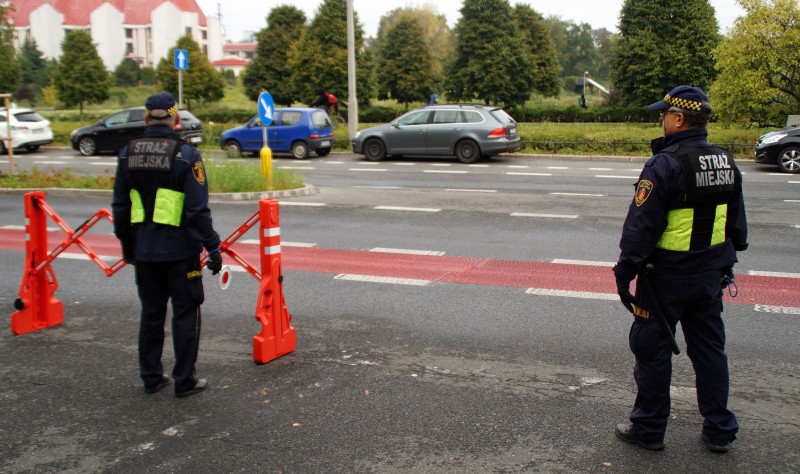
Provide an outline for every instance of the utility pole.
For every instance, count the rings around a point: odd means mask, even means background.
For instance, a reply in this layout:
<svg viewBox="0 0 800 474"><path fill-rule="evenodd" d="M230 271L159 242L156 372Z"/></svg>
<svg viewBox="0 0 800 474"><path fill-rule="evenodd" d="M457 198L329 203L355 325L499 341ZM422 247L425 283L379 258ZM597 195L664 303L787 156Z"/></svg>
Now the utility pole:
<svg viewBox="0 0 800 474"><path fill-rule="evenodd" d="M358 129L358 108L356 82L355 38L353 0L347 0L347 43L348 65L348 133L351 140L354 136Z"/></svg>

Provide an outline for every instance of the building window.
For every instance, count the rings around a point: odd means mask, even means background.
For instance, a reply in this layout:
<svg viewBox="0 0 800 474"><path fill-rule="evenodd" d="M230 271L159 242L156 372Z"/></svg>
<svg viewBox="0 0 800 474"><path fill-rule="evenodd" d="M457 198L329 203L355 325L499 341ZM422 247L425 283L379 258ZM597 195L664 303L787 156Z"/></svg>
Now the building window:
<svg viewBox="0 0 800 474"><path fill-rule="evenodd" d="M207 40L207 31L203 30L202 33L202 40Z"/></svg>
<svg viewBox="0 0 800 474"><path fill-rule="evenodd" d="M133 52L133 44L131 43L127 43L126 46L126 55L131 55Z"/></svg>
<svg viewBox="0 0 800 474"><path fill-rule="evenodd" d="M133 30L130 28L125 28L125 37L128 39L132 39L133 37Z"/></svg>
<svg viewBox="0 0 800 474"><path fill-rule="evenodd" d="M207 45L203 45L201 49L204 56L207 56L208 54Z"/></svg>
<svg viewBox="0 0 800 474"><path fill-rule="evenodd" d="M185 33L186 35L190 35L191 37L192 31L191 27L186 27L185 29Z"/></svg>

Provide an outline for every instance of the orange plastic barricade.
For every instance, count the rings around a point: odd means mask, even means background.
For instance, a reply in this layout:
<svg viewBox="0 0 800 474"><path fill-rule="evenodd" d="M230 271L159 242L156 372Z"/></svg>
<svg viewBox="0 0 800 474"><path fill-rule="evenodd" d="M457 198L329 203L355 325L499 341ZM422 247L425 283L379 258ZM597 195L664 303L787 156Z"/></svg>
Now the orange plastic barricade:
<svg viewBox="0 0 800 474"><path fill-rule="evenodd" d="M46 216L39 206L39 202L44 199L45 192L25 193L24 200L24 206L26 221L26 238L25 247L26 251L24 272L19 291L19 297L15 302L16 311L11 315L11 328L14 334L24 334L63 323L63 304L54 296L58 286L57 280L50 264L45 259L48 253L47 246L47 221Z"/></svg>
<svg viewBox="0 0 800 474"><path fill-rule="evenodd" d="M291 326L291 317L286 305L282 289L283 278L282 274L279 217L279 206L277 201L273 199L262 199L259 204L260 220L260 248L262 273L259 288L259 296L256 308L256 318L262 325L262 331L253 338L253 357L255 362L262 364L293 351L296 349L296 335L295 328Z"/></svg>

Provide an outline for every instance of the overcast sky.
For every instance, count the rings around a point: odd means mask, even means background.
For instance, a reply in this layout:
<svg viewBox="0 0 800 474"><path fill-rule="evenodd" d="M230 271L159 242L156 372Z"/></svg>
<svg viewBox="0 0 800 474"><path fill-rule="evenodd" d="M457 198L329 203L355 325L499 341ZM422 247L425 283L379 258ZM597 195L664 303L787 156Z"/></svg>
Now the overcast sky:
<svg viewBox="0 0 800 474"><path fill-rule="evenodd" d="M243 39L245 32L256 32L266 26L266 17L272 8L282 5L292 5L304 11L309 19L313 18L322 0L195 0L207 16L217 16L220 10L227 40L236 41ZM511 5L520 4L527 4L546 17L552 15L578 23L588 23L594 28L605 28L616 33L619 14L624 0L510 0ZM380 18L391 10L404 7L418 7L430 2L438 12L445 15L448 20L448 25L452 27L460 16L461 0L414 1L410 0L353 0L354 8L367 35L376 36ZM723 34L733 25L736 18L745 13L734 0L710 0L711 5L716 9L716 17Z"/></svg>

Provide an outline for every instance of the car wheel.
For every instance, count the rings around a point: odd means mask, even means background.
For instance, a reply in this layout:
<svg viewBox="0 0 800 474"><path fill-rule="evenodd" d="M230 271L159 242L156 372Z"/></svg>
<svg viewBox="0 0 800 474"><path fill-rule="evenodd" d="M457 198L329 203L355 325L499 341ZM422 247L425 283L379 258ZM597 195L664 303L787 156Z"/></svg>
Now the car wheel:
<svg viewBox="0 0 800 474"><path fill-rule="evenodd" d="M309 152L308 147L306 143L301 141L297 141L292 144L291 152L294 158L300 160L307 159Z"/></svg>
<svg viewBox="0 0 800 474"><path fill-rule="evenodd" d="M800 173L800 147L791 146L781 150L781 151L778 157L778 165L781 171L789 173Z"/></svg>
<svg viewBox="0 0 800 474"><path fill-rule="evenodd" d="M96 143L92 138L88 137L84 137L79 140L78 146L80 153L85 156L90 156L95 154L97 150Z"/></svg>
<svg viewBox="0 0 800 474"><path fill-rule="evenodd" d="M470 140L464 140L456 144L455 153L458 160L463 163L474 163L480 160L481 156L479 147L476 143Z"/></svg>
<svg viewBox="0 0 800 474"><path fill-rule="evenodd" d="M231 140L226 142L224 147L227 157L232 158L236 158L241 156L241 148L238 142Z"/></svg>
<svg viewBox="0 0 800 474"><path fill-rule="evenodd" d="M386 156L386 150L385 146L381 140L372 138L366 141L364 145L363 151L366 158L370 161L379 161L383 160Z"/></svg>
<svg viewBox="0 0 800 474"><path fill-rule="evenodd" d="M25 148L28 152L34 152L38 150L39 149L39 145L26 145Z"/></svg>
<svg viewBox="0 0 800 474"><path fill-rule="evenodd" d="M316 154L321 157L328 155L331 151L331 149L329 148L322 148L324 149L319 149L315 151Z"/></svg>

